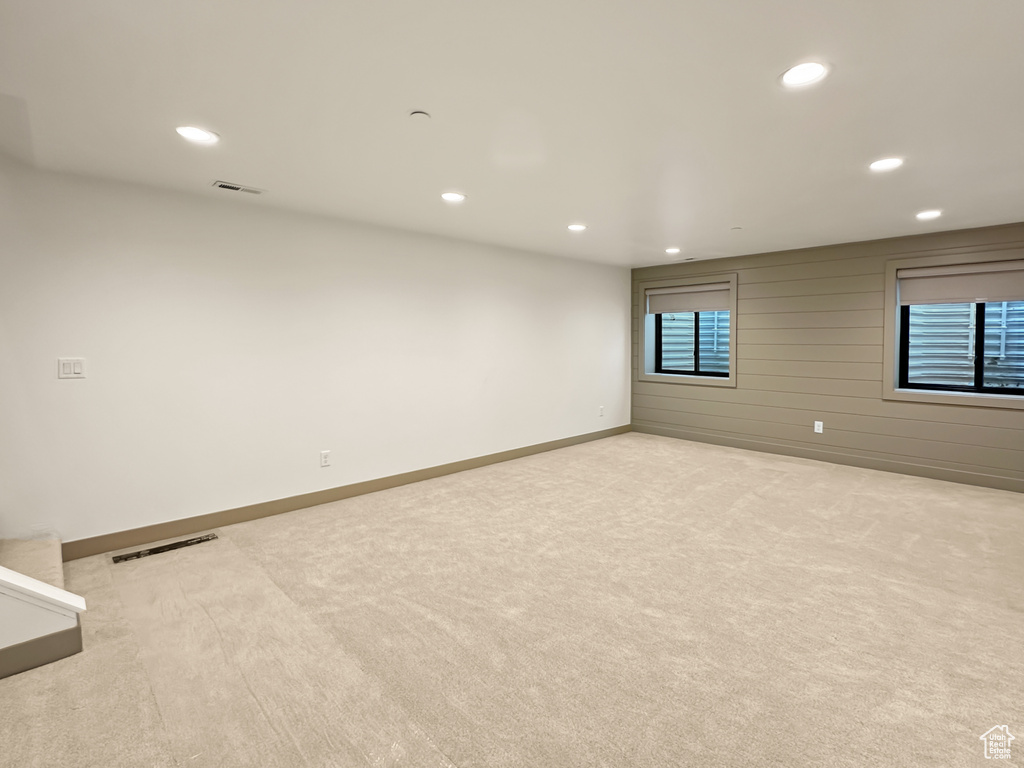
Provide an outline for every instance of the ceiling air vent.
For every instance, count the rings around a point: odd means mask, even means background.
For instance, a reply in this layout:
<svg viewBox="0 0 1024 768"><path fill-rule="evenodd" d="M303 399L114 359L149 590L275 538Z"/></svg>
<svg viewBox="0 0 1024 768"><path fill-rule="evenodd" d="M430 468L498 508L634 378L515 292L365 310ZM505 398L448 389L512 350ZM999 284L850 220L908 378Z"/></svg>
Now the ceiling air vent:
<svg viewBox="0 0 1024 768"><path fill-rule="evenodd" d="M212 182L212 186L221 189L238 192L243 192L256 195L262 194L264 190L220 180Z"/></svg>

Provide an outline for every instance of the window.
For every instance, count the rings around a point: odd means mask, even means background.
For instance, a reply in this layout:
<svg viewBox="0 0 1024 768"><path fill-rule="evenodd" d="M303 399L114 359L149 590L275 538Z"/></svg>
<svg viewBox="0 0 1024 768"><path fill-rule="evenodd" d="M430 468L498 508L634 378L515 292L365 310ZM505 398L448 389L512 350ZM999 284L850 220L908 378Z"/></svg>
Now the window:
<svg viewBox="0 0 1024 768"><path fill-rule="evenodd" d="M1024 341L1024 260L1008 260L995 262L895 268L897 304L895 362L895 389L887 389L886 395L898 399L929 399L918 394L930 392L946 396L934 402L957 402L948 396L981 395L1003 401L1009 407L1024 407Z"/></svg>
<svg viewBox="0 0 1024 768"><path fill-rule="evenodd" d="M735 274L712 277L654 281L640 284L638 294L640 305L640 345L642 360L638 368L638 379L648 381L735 386L734 368L735 364L733 322L735 307Z"/></svg>
<svg viewBox="0 0 1024 768"><path fill-rule="evenodd" d="M665 313L655 314L655 373L728 377L729 371L729 336L730 310L712 310L703 312Z"/></svg>
<svg viewBox="0 0 1024 768"><path fill-rule="evenodd" d="M926 389L1024 395L1024 301L907 305L901 306L900 375L899 387Z"/></svg>

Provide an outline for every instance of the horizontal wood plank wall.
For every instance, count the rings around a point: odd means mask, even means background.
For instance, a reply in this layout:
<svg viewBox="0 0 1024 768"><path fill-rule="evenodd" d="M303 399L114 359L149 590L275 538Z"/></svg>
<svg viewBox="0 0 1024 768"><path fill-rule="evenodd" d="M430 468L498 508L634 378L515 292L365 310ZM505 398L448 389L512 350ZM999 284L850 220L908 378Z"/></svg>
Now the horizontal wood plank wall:
<svg viewBox="0 0 1024 768"><path fill-rule="evenodd" d="M983 251L1024 246L1024 223L1004 226L637 269L633 270L633 370L632 418L633 430L1024 492L1024 410L882 400L885 268L889 259ZM738 307L735 321L738 377L736 389L638 381L638 314L638 281L724 273L738 273ZM824 422L824 434L813 433L815 420Z"/></svg>

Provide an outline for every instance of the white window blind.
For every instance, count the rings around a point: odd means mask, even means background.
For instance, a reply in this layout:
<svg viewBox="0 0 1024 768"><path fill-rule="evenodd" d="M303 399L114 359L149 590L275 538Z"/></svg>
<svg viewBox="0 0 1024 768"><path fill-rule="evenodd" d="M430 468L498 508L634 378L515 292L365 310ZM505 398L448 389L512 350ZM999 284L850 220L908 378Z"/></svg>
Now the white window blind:
<svg viewBox="0 0 1024 768"><path fill-rule="evenodd" d="M901 269L897 271L900 305L945 304L1012 301L1024 299L1024 259L986 263Z"/></svg>
<svg viewBox="0 0 1024 768"><path fill-rule="evenodd" d="M658 314L726 310L730 309L730 283L709 283L705 284L646 289L645 293L647 302L647 314Z"/></svg>

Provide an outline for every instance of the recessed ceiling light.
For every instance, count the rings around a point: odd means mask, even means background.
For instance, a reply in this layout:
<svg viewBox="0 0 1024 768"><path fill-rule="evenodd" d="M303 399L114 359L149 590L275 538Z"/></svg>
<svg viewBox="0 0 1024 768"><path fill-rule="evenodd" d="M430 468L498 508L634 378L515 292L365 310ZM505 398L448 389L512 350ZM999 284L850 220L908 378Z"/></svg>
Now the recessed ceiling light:
<svg viewBox="0 0 1024 768"><path fill-rule="evenodd" d="M462 202L466 199L466 195L458 192L450 191L452 192L446 192L441 194L442 199L448 202L454 203L458 203Z"/></svg>
<svg viewBox="0 0 1024 768"><path fill-rule="evenodd" d="M937 209L933 209L931 210L925 210L920 212L915 215L918 220L930 220L938 218L942 215L942 211Z"/></svg>
<svg viewBox="0 0 1024 768"><path fill-rule="evenodd" d="M414 110L409 113L409 116L415 119L419 119L421 120L426 119L430 119L431 115L427 112L422 110Z"/></svg>
<svg viewBox="0 0 1024 768"><path fill-rule="evenodd" d="M579 223L569 224L568 227L569 230L575 232L581 232L587 229L587 225Z"/></svg>
<svg viewBox="0 0 1024 768"><path fill-rule="evenodd" d="M672 255L680 253L681 248L675 247L665 248L665 253L668 254Z"/></svg>
<svg viewBox="0 0 1024 768"><path fill-rule="evenodd" d="M213 144L219 141L219 136L215 133L201 128L190 126L183 126L176 128L176 132L185 139L195 143L206 144Z"/></svg>
<svg viewBox="0 0 1024 768"><path fill-rule="evenodd" d="M894 157L873 161L869 166L872 171L881 172L893 170L901 166L904 162L902 158Z"/></svg>
<svg viewBox="0 0 1024 768"><path fill-rule="evenodd" d="M822 80L828 73L828 69L825 65L818 62L804 62L793 67L788 70L781 76L781 80L784 86L792 88L806 86Z"/></svg>

